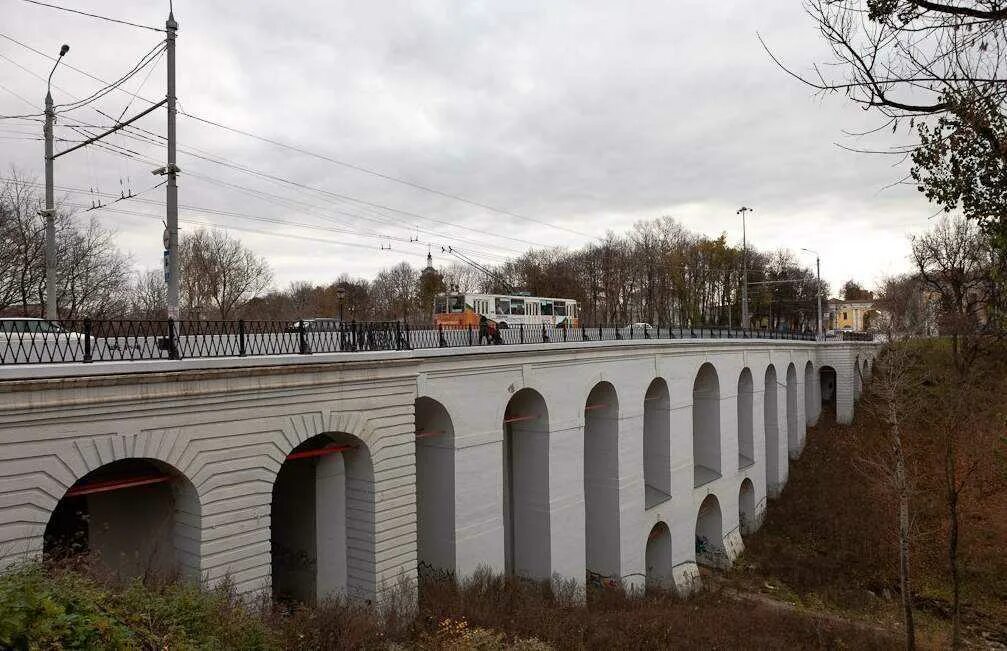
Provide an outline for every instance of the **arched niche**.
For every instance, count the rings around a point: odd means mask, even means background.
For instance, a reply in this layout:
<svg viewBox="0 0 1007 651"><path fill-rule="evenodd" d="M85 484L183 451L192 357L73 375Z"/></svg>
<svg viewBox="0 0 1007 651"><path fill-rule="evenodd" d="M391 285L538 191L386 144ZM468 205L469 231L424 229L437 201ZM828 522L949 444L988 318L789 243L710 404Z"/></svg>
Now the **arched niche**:
<svg viewBox="0 0 1007 651"><path fill-rule="evenodd" d="M620 577L620 515L619 492L619 402L616 390L610 382L598 382L589 394L584 407L584 485L586 562L588 572L606 577Z"/></svg>
<svg viewBox="0 0 1007 651"><path fill-rule="evenodd" d="M416 448L417 532L418 557L420 572L455 573L455 459L453 422L446 408L439 402L428 397L418 397L415 402Z"/></svg>
<svg viewBox="0 0 1007 651"><path fill-rule="evenodd" d="M739 376L737 392L738 449L738 464L739 470L752 466L755 462L753 412L754 383L751 372L748 368L744 368Z"/></svg>
<svg viewBox="0 0 1007 651"><path fill-rule="evenodd" d="M644 398L644 423L643 440L645 507L651 508L671 499L671 467L670 394L666 381L661 378L655 378L649 386Z"/></svg>
<svg viewBox="0 0 1007 651"><path fill-rule="evenodd" d="M775 497L782 488L782 484L785 478L782 463L786 463L786 457L781 454L780 428L779 417L779 384L775 365L769 364L766 369L764 380L763 412L765 439L765 454L766 484L767 494Z"/></svg>
<svg viewBox="0 0 1007 651"><path fill-rule="evenodd" d="M692 414L693 418L694 487L698 487L720 478L722 472L721 463L720 391L719 379L716 370L712 364L704 363L700 368L694 381Z"/></svg>
<svg viewBox="0 0 1007 651"><path fill-rule="evenodd" d="M798 385L796 367L792 362L787 368L786 385L786 416L788 451L792 458L800 452L801 436L801 425L799 416Z"/></svg>
<svg viewBox="0 0 1007 651"><path fill-rule="evenodd" d="M804 401L805 409L806 422L810 424L814 423L820 410L820 400L816 399L817 389L816 380L813 364L810 360L805 364L804 371L804 385L805 397Z"/></svg>
<svg viewBox="0 0 1007 651"><path fill-rule="evenodd" d="M544 397L534 389L524 388L515 393L508 402L503 419L503 507L505 563L506 572L511 575L542 580L550 578L549 463L549 413Z"/></svg>

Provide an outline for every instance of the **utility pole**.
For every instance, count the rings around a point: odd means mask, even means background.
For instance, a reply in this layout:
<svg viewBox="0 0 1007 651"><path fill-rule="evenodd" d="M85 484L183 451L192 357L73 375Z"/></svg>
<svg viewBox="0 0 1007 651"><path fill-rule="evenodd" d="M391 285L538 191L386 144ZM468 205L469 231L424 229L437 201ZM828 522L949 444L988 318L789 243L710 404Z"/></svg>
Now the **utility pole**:
<svg viewBox="0 0 1007 651"><path fill-rule="evenodd" d="M816 251L804 248L801 248L802 251L814 254L816 257L817 297L817 333L819 338L823 338L824 333L823 328L822 295L822 286L820 274L820 256Z"/></svg>
<svg viewBox="0 0 1007 651"><path fill-rule="evenodd" d="M746 221L746 214L754 209L743 206L736 212L742 216L743 232L743 269L742 288L741 325L744 330L750 328L749 306L748 299L747 262L747 244Z"/></svg>
<svg viewBox="0 0 1007 651"><path fill-rule="evenodd" d="M823 335L822 291L822 287L820 275L820 258L816 253L816 273L818 289L817 294L818 328L818 335L821 339Z"/></svg>
<svg viewBox="0 0 1007 651"><path fill-rule="evenodd" d="M169 318L179 319L179 280L178 223L176 146L176 106L175 83L175 42L178 25L170 9L166 24L167 94L167 149L166 224L167 228L166 249L167 311Z"/></svg>
<svg viewBox="0 0 1007 651"><path fill-rule="evenodd" d="M45 155L45 208L44 212L45 222L45 256L46 272L45 319L57 320L57 268L53 169L54 165L54 140L53 131L55 119L54 103L51 93L51 79L59 63L69 50L69 45L63 44L47 81L47 93L45 99L44 145Z"/></svg>

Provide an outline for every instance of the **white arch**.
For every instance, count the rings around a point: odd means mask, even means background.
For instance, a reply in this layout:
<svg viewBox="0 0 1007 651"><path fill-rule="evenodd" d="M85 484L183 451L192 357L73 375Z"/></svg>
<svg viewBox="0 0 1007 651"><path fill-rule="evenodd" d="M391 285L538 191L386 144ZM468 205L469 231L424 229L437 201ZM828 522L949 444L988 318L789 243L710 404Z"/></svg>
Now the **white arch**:
<svg viewBox="0 0 1007 651"><path fill-rule="evenodd" d="M87 551L95 562L122 578L157 575L170 576L176 571L189 580L200 579L201 505L195 486L181 471L166 462L148 457L126 457L95 467L72 484L50 512L43 537L44 552L57 555Z"/></svg>
<svg viewBox="0 0 1007 651"><path fill-rule="evenodd" d="M719 501L715 495L709 493L700 505L696 518L696 561L700 564L715 567L728 567L730 564L724 544L723 519Z"/></svg>
<svg viewBox="0 0 1007 651"><path fill-rule="evenodd" d="M374 556L374 473L371 452L359 437L345 432L323 432L307 438L290 452L276 475L272 491L270 531L273 596L313 603L332 595L348 595L367 599L375 593L375 576L367 564Z"/></svg>
<svg viewBox="0 0 1007 651"><path fill-rule="evenodd" d="M645 553L646 583L648 587L667 589L674 588L672 544L671 534L667 524L662 521L658 521L651 530L647 538Z"/></svg>

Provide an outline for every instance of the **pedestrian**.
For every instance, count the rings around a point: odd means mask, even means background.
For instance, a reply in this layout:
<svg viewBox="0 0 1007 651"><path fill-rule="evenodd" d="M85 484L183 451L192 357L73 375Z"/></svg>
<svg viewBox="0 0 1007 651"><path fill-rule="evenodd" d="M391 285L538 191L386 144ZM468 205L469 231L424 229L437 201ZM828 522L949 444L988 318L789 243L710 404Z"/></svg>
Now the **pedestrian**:
<svg viewBox="0 0 1007 651"><path fill-rule="evenodd" d="M484 340L485 340L487 344L491 343L488 330L488 323L487 319L485 315L481 315L479 322L479 344L482 345Z"/></svg>

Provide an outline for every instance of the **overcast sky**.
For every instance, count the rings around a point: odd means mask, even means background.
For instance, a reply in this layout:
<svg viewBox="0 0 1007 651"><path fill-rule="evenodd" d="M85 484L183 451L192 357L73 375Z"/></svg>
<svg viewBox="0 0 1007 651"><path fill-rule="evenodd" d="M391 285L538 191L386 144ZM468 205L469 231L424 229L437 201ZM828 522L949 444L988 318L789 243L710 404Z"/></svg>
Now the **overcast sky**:
<svg viewBox="0 0 1007 651"><path fill-rule="evenodd" d="M277 287L297 279L328 283L343 272L367 277L402 260L420 265L430 243L440 266L454 261L439 250L449 243L481 261L496 262L537 245L578 246L610 230L622 233L638 220L670 215L692 230L741 242L738 206L749 205L748 242L759 248L815 249L822 257L822 276L835 288L851 276L872 287L882 276L907 269L908 234L925 229L934 210L911 186L886 187L909 171L889 159L841 151L837 144L877 148L893 144L891 133L853 139L842 132L872 129L879 121L838 97L819 98L777 69L756 40L757 30L783 59L802 69L825 54L816 32L796 0L753 3L568 1L206 2L178 0L178 97L183 111L511 213L495 212L178 117L179 148L321 190L306 189L179 153L182 229L193 229L195 221L223 225L271 262ZM64 41L72 47L64 62L110 81L129 70L164 34L83 17L15 0L0 0L0 34L54 55ZM109 144L132 151L133 159L90 147L56 161L57 198L88 207L99 197L89 190L118 195L122 186L138 194L160 181L149 170L164 163L164 148L116 135ZM160 267L164 187L88 214L116 227L123 248L141 269ZM16 65L45 77L52 62L0 36L0 114L34 113L41 103L45 83ZM0 161L42 178L41 123L0 119ZM163 28L168 2L89 0L83 3L54 3ZM56 104L88 96L102 85L62 65L54 76ZM155 101L164 97L164 58L123 86ZM94 105L110 116L131 115L149 105L115 90ZM88 107L70 112L68 118L105 126L111 120ZM137 124L164 135L165 112L157 111ZM70 140L81 139L62 118L56 136Z"/></svg>

